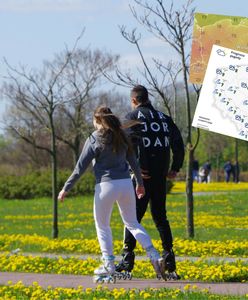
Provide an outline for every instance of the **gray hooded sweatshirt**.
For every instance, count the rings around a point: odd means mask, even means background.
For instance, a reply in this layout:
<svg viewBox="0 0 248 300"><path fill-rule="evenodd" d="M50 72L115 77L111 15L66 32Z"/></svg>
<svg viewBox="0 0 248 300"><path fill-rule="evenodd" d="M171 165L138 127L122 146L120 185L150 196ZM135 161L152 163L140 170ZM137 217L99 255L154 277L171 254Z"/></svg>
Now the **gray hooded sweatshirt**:
<svg viewBox="0 0 248 300"><path fill-rule="evenodd" d="M112 141L112 134L113 133L109 132L107 142L103 143L102 135L100 131L96 130L87 138L80 156L76 165L73 172L66 182L63 188L67 193L73 186L85 171L91 162L93 163L93 169L96 179L96 183L104 182L114 180L130 178L129 165L135 175L136 183L143 186L143 182L139 165L135 156L135 153L129 153L127 146L122 149L117 153L113 153L111 139Z"/></svg>

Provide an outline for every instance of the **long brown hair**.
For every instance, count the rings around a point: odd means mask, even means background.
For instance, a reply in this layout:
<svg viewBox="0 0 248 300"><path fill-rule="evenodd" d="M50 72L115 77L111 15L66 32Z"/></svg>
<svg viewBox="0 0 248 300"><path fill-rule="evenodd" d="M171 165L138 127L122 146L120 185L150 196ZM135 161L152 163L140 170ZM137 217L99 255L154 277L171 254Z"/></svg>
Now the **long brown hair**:
<svg viewBox="0 0 248 300"><path fill-rule="evenodd" d="M113 153L117 153L126 146L128 149L128 153L132 152L132 147L131 143L125 134L122 128L122 125L118 117L113 114L110 108L109 108L105 106L99 106L94 112L94 116L96 123L102 125L102 129L99 131L102 131L102 136L104 139L105 135L107 140L107 136L106 134L110 131L112 134L113 140L112 138Z"/></svg>

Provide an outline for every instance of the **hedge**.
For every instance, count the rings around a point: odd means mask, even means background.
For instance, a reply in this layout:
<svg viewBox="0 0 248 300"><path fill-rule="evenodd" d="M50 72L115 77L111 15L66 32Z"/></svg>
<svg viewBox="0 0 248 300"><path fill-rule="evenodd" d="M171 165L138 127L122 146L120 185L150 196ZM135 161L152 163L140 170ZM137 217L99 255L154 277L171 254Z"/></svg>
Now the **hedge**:
<svg viewBox="0 0 248 300"><path fill-rule="evenodd" d="M26 175L20 176L10 175L4 176L0 176L0 197L6 199L28 199L42 197L52 196L51 175L51 170L41 170L43 171L31 172ZM95 180L94 175L90 172L86 172L70 192L68 196L82 195L93 194L94 192ZM58 172L58 189L60 190L63 186L66 179L70 176L71 172L70 170L64 170Z"/></svg>
<svg viewBox="0 0 248 300"><path fill-rule="evenodd" d="M10 175L0 176L0 198L7 199L27 199L43 197L52 197L51 176L51 170L41 170L43 171L30 172L26 175L20 176L14 175ZM92 172L86 172L73 188L67 196L85 195L94 194L95 180L94 176ZM64 183L71 174L71 170L63 170L58 172L58 191L63 187ZM169 192L173 184L170 180L167 183L167 191Z"/></svg>

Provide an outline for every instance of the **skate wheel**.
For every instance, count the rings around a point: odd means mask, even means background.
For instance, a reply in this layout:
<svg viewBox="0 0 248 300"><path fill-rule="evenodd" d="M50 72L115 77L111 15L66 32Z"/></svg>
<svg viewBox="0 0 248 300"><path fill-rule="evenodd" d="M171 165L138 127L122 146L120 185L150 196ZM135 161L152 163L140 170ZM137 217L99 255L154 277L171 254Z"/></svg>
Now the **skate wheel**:
<svg viewBox="0 0 248 300"><path fill-rule="evenodd" d="M110 283L116 283L116 277L114 276L112 277L111 275L111 278L109 280Z"/></svg>
<svg viewBox="0 0 248 300"><path fill-rule="evenodd" d="M163 278L165 281L170 280L169 276L170 275L166 274L165 275Z"/></svg>
<svg viewBox="0 0 248 300"><path fill-rule="evenodd" d="M93 282L96 283L101 283L105 280L100 277L96 277L98 276L94 277L93 278Z"/></svg>
<svg viewBox="0 0 248 300"><path fill-rule="evenodd" d="M172 280L179 280L180 278L180 277L176 272L172 272L168 274L169 279Z"/></svg>
<svg viewBox="0 0 248 300"><path fill-rule="evenodd" d="M127 279L131 280L132 278L132 274L130 272L127 276Z"/></svg>
<svg viewBox="0 0 248 300"><path fill-rule="evenodd" d="M158 278L160 280L164 279L162 280L166 281L168 280L168 273L163 273L165 274L160 274Z"/></svg>

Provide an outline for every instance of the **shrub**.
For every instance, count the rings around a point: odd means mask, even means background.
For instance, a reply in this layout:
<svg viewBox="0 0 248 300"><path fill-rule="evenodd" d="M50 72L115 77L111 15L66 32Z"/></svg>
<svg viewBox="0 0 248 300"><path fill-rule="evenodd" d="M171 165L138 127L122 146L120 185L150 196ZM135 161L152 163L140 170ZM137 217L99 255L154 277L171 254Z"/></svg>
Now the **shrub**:
<svg viewBox="0 0 248 300"><path fill-rule="evenodd" d="M43 171L30 172L26 175L20 176L12 175L4 176L0 176L0 197L6 199L28 199L40 197L52 196L51 175L51 170L41 170ZM83 175L81 180L76 184L70 192L70 196L91 194L94 193L95 180L94 175L90 172L88 172ZM62 188L64 183L71 173L71 170L63 170L58 172L58 189Z"/></svg>
<svg viewBox="0 0 248 300"><path fill-rule="evenodd" d="M14 175L0 176L0 197L4 199L27 199L43 197L52 197L51 174L51 170L43 170L41 171L32 171L25 175ZM85 195L94 194L95 179L92 172L86 172L82 177L76 184L70 192L68 196ZM60 190L71 173L71 170L60 170L58 173L58 189ZM167 193L172 189L173 182L169 180L167 182Z"/></svg>

